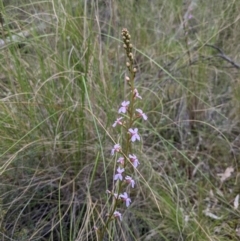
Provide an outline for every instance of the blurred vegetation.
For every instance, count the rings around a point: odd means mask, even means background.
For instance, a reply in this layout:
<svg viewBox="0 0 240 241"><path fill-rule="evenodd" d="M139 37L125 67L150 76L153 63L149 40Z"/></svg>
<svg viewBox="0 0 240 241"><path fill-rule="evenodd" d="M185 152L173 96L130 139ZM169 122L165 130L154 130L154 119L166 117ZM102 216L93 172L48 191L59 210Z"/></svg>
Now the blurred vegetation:
<svg viewBox="0 0 240 241"><path fill-rule="evenodd" d="M134 48L137 72L136 84L143 99L141 108L148 114L148 123L140 127L143 141L138 154L141 165L132 205L124 213L122 223L115 222L106 240L148 240L165 241L240 240L240 213L235 199L240 192L239 177L240 155L240 22L240 2L235 0L214 0L210 1L192 0L131 0L127 1L101 0L11 0L0 2L0 153L0 240L96 240L94 227L100 223L108 211L106 190L111 188L115 160L109 155L113 140L118 140L117 131L111 128L116 118L118 106L125 97L124 77L126 72L125 57L121 39L121 31L124 26L130 31ZM235 170L221 182L221 176L229 166Z"/></svg>

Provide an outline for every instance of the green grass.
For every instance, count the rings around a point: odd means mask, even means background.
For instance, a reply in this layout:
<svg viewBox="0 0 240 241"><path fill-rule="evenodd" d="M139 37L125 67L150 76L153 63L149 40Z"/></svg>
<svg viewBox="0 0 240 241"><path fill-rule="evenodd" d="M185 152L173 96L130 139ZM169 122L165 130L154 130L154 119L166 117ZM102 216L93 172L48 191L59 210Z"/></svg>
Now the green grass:
<svg viewBox="0 0 240 241"><path fill-rule="evenodd" d="M13 0L0 2L0 8L4 21L0 31L0 39L6 43L0 49L0 234L1 240L60 240L64 241L97 240L93 226L100 224L108 211L106 189L111 189L115 161L110 155L111 146L119 139L119 133L112 127L120 103L125 99L126 89L124 82L126 59L121 38L121 29L126 26L131 34L137 69L136 84L143 99L140 106L148 116L148 122L140 127L143 141L139 148L138 158L141 164L131 206L124 211L123 222L113 222L106 240L207 241L240 240L240 211L234 208L234 198L240 193L239 182L240 151L239 147L240 107L240 84L239 80L240 58L240 28L239 19L240 1L230 0L195 1L192 12L193 17L186 25L183 18L191 1L172 0L132 1ZM235 169L232 175L221 184L219 174L224 173L225 169L231 166ZM217 217L206 215L206 210Z"/></svg>

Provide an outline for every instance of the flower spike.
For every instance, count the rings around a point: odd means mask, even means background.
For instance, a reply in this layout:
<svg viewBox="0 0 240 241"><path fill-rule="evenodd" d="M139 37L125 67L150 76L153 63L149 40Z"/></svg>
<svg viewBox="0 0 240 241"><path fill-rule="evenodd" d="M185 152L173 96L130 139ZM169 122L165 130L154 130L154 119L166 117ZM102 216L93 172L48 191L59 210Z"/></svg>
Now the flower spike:
<svg viewBox="0 0 240 241"><path fill-rule="evenodd" d="M112 205L108 205L110 211L107 215L107 219L102 221L104 222L100 229L96 229L99 241L103 241L105 237L105 233L112 233L108 229L115 227L109 223L117 219L122 220L122 213L117 210L124 202L124 206L129 207L132 202L130 196L132 195L129 191L135 187L135 180L130 175L138 173L135 169L140 164L136 155L132 153L135 148L131 142L140 141L141 138L135 125L138 119L142 118L146 121L148 118L142 109L135 109L138 99L142 99L142 98L135 86L135 79L137 71L138 71L135 65L136 61L134 60L133 47L130 34L125 27L122 31L123 46L126 53L126 65L127 71L124 82L128 88L128 92L126 95L129 99L123 100L117 111L121 115L117 117L112 125L113 128L118 127L117 130L121 128L117 126L122 126L123 130L119 133L118 138L119 142L114 144L111 150L111 154L113 157L115 165L117 164L116 169L113 174L113 185L112 189L105 192L108 194L107 202L113 201ZM107 133L111 139L113 138Z"/></svg>

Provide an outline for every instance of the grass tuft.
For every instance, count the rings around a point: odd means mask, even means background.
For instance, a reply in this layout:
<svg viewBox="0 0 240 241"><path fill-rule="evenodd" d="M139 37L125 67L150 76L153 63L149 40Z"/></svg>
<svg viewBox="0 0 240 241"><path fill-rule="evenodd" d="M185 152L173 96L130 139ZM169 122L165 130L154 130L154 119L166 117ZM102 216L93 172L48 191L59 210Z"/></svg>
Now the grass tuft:
<svg viewBox="0 0 240 241"><path fill-rule="evenodd" d="M134 189L136 198L124 215L124 222L120 225L111 224L112 232L108 240L140 240L163 241L180 240L213 241L238 240L240 236L240 214L236 199L240 191L239 178L240 151L239 146L240 109L239 72L240 67L239 52L240 27L239 16L240 2L232 0L194 1L135 1L118 1L11 0L0 2L0 198L0 239L5 241L12 240L97 240L93 226L101 222L107 198L105 192L112 184L114 160L108 158L112 145L112 125L115 120L116 108L127 92L124 85L125 67L125 55L122 49L121 29L126 26L131 32L136 66L138 70L134 81L144 100L141 108L149 111L147 124L140 126L143 138L138 155L141 164L139 170L139 188ZM234 169L228 177L226 171L230 166Z"/></svg>

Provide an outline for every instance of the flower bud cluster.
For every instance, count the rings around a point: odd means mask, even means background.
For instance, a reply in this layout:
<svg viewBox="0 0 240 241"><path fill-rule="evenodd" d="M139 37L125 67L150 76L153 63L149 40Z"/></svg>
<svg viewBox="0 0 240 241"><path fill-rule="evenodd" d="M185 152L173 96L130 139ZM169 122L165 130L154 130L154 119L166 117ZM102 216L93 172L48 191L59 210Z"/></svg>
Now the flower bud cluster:
<svg viewBox="0 0 240 241"><path fill-rule="evenodd" d="M131 66L133 66L133 62L134 58L132 51L132 47L133 47L130 41L131 41L131 37L127 29L125 27L122 31L122 38L124 43L123 46L126 52L127 57L129 61L130 62L126 62L126 65L128 69L131 72L132 71ZM136 73L137 70L136 67L134 72Z"/></svg>

